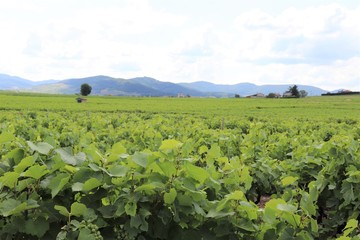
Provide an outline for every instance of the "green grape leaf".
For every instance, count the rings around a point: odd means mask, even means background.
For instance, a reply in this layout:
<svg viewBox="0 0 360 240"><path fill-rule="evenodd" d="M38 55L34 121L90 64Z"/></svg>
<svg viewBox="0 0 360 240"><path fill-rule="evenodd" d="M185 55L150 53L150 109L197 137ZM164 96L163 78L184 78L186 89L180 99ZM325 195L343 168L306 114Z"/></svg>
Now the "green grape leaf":
<svg viewBox="0 0 360 240"><path fill-rule="evenodd" d="M69 211L63 206L57 205L56 206L55 204L54 209L59 211L60 214L66 217L69 217L70 215Z"/></svg>
<svg viewBox="0 0 360 240"><path fill-rule="evenodd" d="M177 191L173 188L171 188L170 191L164 194L164 202L169 205L173 203L175 200L177 195Z"/></svg>
<svg viewBox="0 0 360 240"><path fill-rule="evenodd" d="M40 166L40 165L37 164L31 167L26 171L21 174L21 176L34 178L34 179L38 180L42 177L48 173L49 173L49 171L45 165Z"/></svg>
<svg viewBox="0 0 360 240"><path fill-rule="evenodd" d="M70 175L65 173L61 173L55 176L55 177L51 179L49 186L48 186L51 191L52 198L54 198L63 188L69 181L70 177Z"/></svg>
<svg viewBox="0 0 360 240"><path fill-rule="evenodd" d="M56 237L56 240L67 240L67 232L65 230L61 230Z"/></svg>
<svg viewBox="0 0 360 240"><path fill-rule="evenodd" d="M298 179L298 177L288 176L284 178L281 180L281 182L284 187L291 185L293 185Z"/></svg>
<svg viewBox="0 0 360 240"><path fill-rule="evenodd" d="M289 212L284 212L281 214L281 218L285 219L286 221L294 227L298 227L300 225L301 217L299 215Z"/></svg>
<svg viewBox="0 0 360 240"><path fill-rule="evenodd" d="M244 193L242 191L238 190L235 191L225 196L226 199L229 200L243 200L245 197Z"/></svg>
<svg viewBox="0 0 360 240"><path fill-rule="evenodd" d="M206 216L208 218L212 218L216 219L223 218L229 216L231 216L235 214L234 212L224 212L218 211L215 209L210 209Z"/></svg>
<svg viewBox="0 0 360 240"><path fill-rule="evenodd" d="M112 146L111 153L112 154L123 154L127 152L126 148L122 145L123 144L119 142L117 143L116 143Z"/></svg>
<svg viewBox="0 0 360 240"><path fill-rule="evenodd" d="M98 187L102 185L102 182L95 178L91 178L89 179L84 183L82 187L82 191L86 191L86 192Z"/></svg>
<svg viewBox="0 0 360 240"><path fill-rule="evenodd" d="M348 220L348 221L344 229L344 231L343 235L346 236L347 236L352 232L358 227L358 221L355 219L352 219Z"/></svg>
<svg viewBox="0 0 360 240"><path fill-rule="evenodd" d="M126 214L128 214L130 216L135 216L136 214L137 208L137 204L135 202L131 201L127 203L126 202L125 209Z"/></svg>
<svg viewBox="0 0 360 240"><path fill-rule="evenodd" d="M22 173L25 169L31 166L35 163L35 158L33 156L29 156L21 160L19 164L18 165L14 167L14 171L18 173Z"/></svg>
<svg viewBox="0 0 360 240"><path fill-rule="evenodd" d="M54 147L49 144L45 142L41 142L36 144L36 145L32 142L31 141L27 141L27 143L32 151L35 151L45 155L48 155L49 153L53 148Z"/></svg>
<svg viewBox="0 0 360 240"><path fill-rule="evenodd" d="M338 240L352 240L352 238L351 237L341 236L335 239Z"/></svg>
<svg viewBox="0 0 360 240"><path fill-rule="evenodd" d="M72 191L74 192L83 191L83 187L84 183L77 182L73 184L72 187Z"/></svg>
<svg viewBox="0 0 360 240"><path fill-rule="evenodd" d="M148 160L147 159L149 155L148 153L143 153L137 152L133 155L132 155L131 159L137 164L144 168L146 168L147 164L148 164Z"/></svg>
<svg viewBox="0 0 360 240"><path fill-rule="evenodd" d="M49 222L44 218L40 217L35 220L31 219L32 220L27 220L24 227L25 233L35 236L39 238L43 237L50 227Z"/></svg>
<svg viewBox="0 0 360 240"><path fill-rule="evenodd" d="M19 163L24 156L24 150L19 148L15 148L17 149L14 149L7 154L6 155L7 158L12 159L13 159L15 164L19 164Z"/></svg>
<svg viewBox="0 0 360 240"><path fill-rule="evenodd" d="M207 158L209 159L213 159L221 157L221 150L219 146L217 145L219 144L213 144L207 154Z"/></svg>
<svg viewBox="0 0 360 240"><path fill-rule="evenodd" d="M202 145L202 146L199 147L198 152L199 154L203 154L207 152L208 150L207 146Z"/></svg>
<svg viewBox="0 0 360 240"><path fill-rule="evenodd" d="M138 215L131 217L130 222L130 227L138 229L136 228L139 228L142 223L141 217Z"/></svg>
<svg viewBox="0 0 360 240"><path fill-rule="evenodd" d="M73 155L71 149L67 148L63 148L59 149L56 149L55 152L59 154L61 159L67 164L69 164L75 166L79 165L85 161L86 160L86 156L85 154L81 152L75 155Z"/></svg>
<svg viewBox="0 0 360 240"><path fill-rule="evenodd" d="M115 177L122 177L126 176L127 172L128 174L129 169L128 167L119 165L114 165L116 166L111 166L108 170L108 174L109 172L110 176Z"/></svg>
<svg viewBox="0 0 360 240"><path fill-rule="evenodd" d="M71 209L70 213L71 215L79 217L82 216L86 215L88 210L86 206L87 205L85 205L81 203L75 202L71 205Z"/></svg>
<svg viewBox="0 0 360 240"><path fill-rule="evenodd" d="M242 183L244 183L246 191L247 189L248 191L251 187L253 179L250 174L250 172L249 167L245 166L244 166L241 171L241 179L240 179Z"/></svg>
<svg viewBox="0 0 360 240"><path fill-rule="evenodd" d="M277 206L280 204L288 204L285 201L285 200L277 198L273 198L275 199L271 199L270 201L266 202L265 207L266 208L278 209L277 208Z"/></svg>
<svg viewBox="0 0 360 240"><path fill-rule="evenodd" d="M17 184L16 189L18 191L23 191L23 190L32 186L32 184L34 184L36 180L31 178L27 178L23 180L19 180Z"/></svg>
<svg viewBox="0 0 360 240"><path fill-rule="evenodd" d="M15 139L15 136L13 134L6 132L2 132L4 133L0 134L0 145L1 145L7 142L10 142Z"/></svg>
<svg viewBox="0 0 360 240"><path fill-rule="evenodd" d="M290 212L292 213L296 211L298 209L294 206L289 204L279 204L277 205L277 209L278 209L285 212Z"/></svg>
<svg viewBox="0 0 360 240"><path fill-rule="evenodd" d="M310 220L311 226L311 231L314 233L318 233L318 225L317 221L311 218Z"/></svg>
<svg viewBox="0 0 360 240"><path fill-rule="evenodd" d="M39 206L36 201L32 200L29 200L25 202L21 202L17 200L13 199L6 199L0 203L0 214L5 217L13 215L16 215L23 212L23 211L31 209L36 208Z"/></svg>
<svg viewBox="0 0 360 240"><path fill-rule="evenodd" d="M163 162L159 162L158 165L162 171L165 176L169 178L171 178L176 172L176 168L174 163L169 161L165 161Z"/></svg>
<svg viewBox="0 0 360 240"><path fill-rule="evenodd" d="M162 143L159 149L159 150L167 152L172 150L176 150L180 148L182 145L182 143L174 139L170 139L162 141Z"/></svg>
<svg viewBox="0 0 360 240"><path fill-rule="evenodd" d="M346 181L344 181L342 185L341 192L343 196L345 202L343 203L346 205L355 200L354 189L353 184Z"/></svg>
<svg viewBox="0 0 360 240"><path fill-rule="evenodd" d="M118 142L113 145L109 156L108 155L107 161L111 163L112 162L114 162L118 160L123 156L125 155L127 151L125 147L121 144L123 143Z"/></svg>
<svg viewBox="0 0 360 240"><path fill-rule="evenodd" d="M276 210L273 208L272 208L269 207L264 209L263 221L271 225L274 225L276 222Z"/></svg>
<svg viewBox="0 0 360 240"><path fill-rule="evenodd" d="M187 165L186 163L186 173L192 178L196 180L201 184L203 184L207 178L208 179L210 177L209 173L204 169L200 167L192 165L193 164L188 163Z"/></svg>
<svg viewBox="0 0 360 240"><path fill-rule="evenodd" d="M0 178L0 188L2 188L4 186L8 187L12 189L15 188L16 185L19 177L20 177L20 174L16 172L7 172L2 176Z"/></svg>
<svg viewBox="0 0 360 240"><path fill-rule="evenodd" d="M155 190L158 186L156 184L152 183L147 183L149 184L144 184L136 188L134 192L144 192L150 195L150 194L154 194L154 188Z"/></svg>
<svg viewBox="0 0 360 240"><path fill-rule="evenodd" d="M315 216L316 214L316 203L315 205L313 201L311 201L310 196L308 193L304 192L300 201L300 205L301 209L310 216L312 215Z"/></svg>
<svg viewBox="0 0 360 240"><path fill-rule="evenodd" d="M96 240L96 238L94 234L92 234L92 233L89 229L85 228L81 228L83 229L80 229L80 232L78 237L77 240Z"/></svg>

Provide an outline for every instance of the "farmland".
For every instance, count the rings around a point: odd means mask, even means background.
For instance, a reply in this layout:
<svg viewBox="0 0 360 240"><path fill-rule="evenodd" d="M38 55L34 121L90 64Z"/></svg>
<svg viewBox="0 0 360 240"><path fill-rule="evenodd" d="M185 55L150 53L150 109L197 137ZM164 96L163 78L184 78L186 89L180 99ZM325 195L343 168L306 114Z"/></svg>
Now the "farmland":
<svg viewBox="0 0 360 240"><path fill-rule="evenodd" d="M151 98L88 97L86 103L77 104L74 96L0 93L0 239L286 239L359 239L360 173L360 96L312 97L301 99L251 99Z"/></svg>
<svg viewBox="0 0 360 240"><path fill-rule="evenodd" d="M305 118L322 120L326 120L330 118L338 119L351 118L358 119L360 116L360 96L352 96L320 97L312 97L301 99L236 99L226 98L222 99L208 98L146 98L98 97L94 96L88 97L89 101L85 104L75 104L75 95L53 95L27 94L23 93L17 94L0 92L0 110L35 111L69 111L84 112L88 111L93 112L137 112L160 113L192 114L208 116L235 116L239 118L250 117L257 117L283 119Z"/></svg>

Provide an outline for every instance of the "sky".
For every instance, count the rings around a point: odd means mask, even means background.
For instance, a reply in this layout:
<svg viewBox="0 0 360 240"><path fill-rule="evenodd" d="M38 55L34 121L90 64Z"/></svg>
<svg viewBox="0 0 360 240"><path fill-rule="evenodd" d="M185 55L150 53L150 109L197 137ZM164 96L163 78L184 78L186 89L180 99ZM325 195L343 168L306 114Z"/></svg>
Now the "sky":
<svg viewBox="0 0 360 240"><path fill-rule="evenodd" d="M345 89L360 91L360 0L354 0L176 0L0 0L0 73L17 76L35 81L54 79L58 80L103 75L119 78L129 78L146 76L169 82L184 82L205 81L224 84L248 82L260 85L269 84L303 84L317 86L326 90Z"/></svg>

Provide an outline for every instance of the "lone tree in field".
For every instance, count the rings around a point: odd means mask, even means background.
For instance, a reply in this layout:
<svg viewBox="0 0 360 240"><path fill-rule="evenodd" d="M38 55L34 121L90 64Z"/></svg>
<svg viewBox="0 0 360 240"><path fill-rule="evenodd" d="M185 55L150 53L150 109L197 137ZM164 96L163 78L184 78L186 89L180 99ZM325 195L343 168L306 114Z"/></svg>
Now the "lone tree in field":
<svg viewBox="0 0 360 240"><path fill-rule="evenodd" d="M293 97L298 98L300 97L300 95L297 85L296 85L289 87L289 91Z"/></svg>
<svg viewBox="0 0 360 240"><path fill-rule="evenodd" d="M301 98L305 98L308 94L309 93L304 90L300 90L299 93Z"/></svg>
<svg viewBox="0 0 360 240"><path fill-rule="evenodd" d="M85 83L81 85L80 92L82 96L86 96L90 94L92 89L92 88L89 84Z"/></svg>

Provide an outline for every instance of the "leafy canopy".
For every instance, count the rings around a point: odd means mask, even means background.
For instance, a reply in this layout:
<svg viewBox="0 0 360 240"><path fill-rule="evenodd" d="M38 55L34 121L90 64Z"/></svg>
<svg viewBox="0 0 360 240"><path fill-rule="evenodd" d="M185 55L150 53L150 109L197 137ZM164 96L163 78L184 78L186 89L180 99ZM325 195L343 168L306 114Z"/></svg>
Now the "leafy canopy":
<svg viewBox="0 0 360 240"><path fill-rule="evenodd" d="M89 84L85 83L81 85L80 92L82 96L86 96L90 94L92 90L92 88Z"/></svg>

